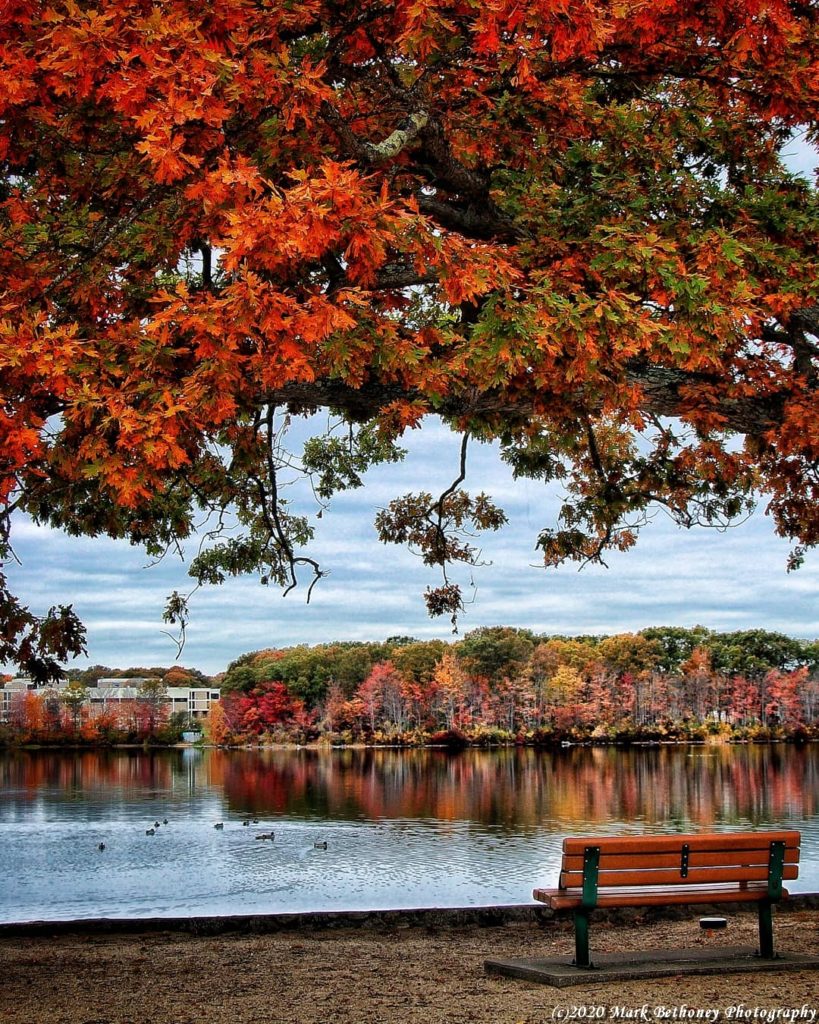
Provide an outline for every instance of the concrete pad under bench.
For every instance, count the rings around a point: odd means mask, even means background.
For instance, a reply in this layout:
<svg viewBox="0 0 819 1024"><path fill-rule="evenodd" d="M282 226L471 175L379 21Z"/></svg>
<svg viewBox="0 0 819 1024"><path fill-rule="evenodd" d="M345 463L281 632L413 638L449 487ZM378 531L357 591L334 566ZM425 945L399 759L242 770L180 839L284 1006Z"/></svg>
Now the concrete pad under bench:
<svg viewBox="0 0 819 1024"><path fill-rule="evenodd" d="M819 955L780 953L772 960L761 959L753 947L723 947L718 950L689 949L685 950L653 949L622 953L596 953L593 958L593 968L578 968L566 959L514 958L505 959L495 958L485 960L485 971L561 987L664 977L772 971L776 972L819 969Z"/></svg>

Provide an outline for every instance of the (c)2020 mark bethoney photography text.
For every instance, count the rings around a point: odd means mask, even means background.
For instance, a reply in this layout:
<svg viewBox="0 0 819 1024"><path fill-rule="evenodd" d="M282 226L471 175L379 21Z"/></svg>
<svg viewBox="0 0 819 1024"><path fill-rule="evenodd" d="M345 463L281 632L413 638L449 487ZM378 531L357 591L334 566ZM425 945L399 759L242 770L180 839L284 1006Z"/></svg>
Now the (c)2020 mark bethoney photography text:
<svg viewBox="0 0 819 1024"><path fill-rule="evenodd" d="M685 1004L672 1005L643 1003L637 1006L593 1004L567 1004L555 1006L550 1014L554 1021L589 1021L600 1020L617 1021L705 1021L714 1024L719 1021L760 1024L776 1024L780 1022L814 1024L818 1011L805 1004L799 1007L757 1007L739 1004L721 1008L698 1007Z"/></svg>

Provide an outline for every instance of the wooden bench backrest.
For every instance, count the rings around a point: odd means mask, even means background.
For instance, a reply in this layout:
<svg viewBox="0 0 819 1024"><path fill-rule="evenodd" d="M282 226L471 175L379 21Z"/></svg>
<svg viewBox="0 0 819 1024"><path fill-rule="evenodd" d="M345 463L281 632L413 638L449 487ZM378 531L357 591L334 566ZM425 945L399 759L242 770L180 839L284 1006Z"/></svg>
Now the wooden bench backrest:
<svg viewBox="0 0 819 1024"><path fill-rule="evenodd" d="M800 833L796 831L764 831L751 833L720 833L665 836L656 835L568 838L563 841L563 856L559 884L560 889L583 887L584 852L589 847L599 847L598 887L651 886L762 882L768 881L771 842L784 842L783 880L792 880L798 877Z"/></svg>

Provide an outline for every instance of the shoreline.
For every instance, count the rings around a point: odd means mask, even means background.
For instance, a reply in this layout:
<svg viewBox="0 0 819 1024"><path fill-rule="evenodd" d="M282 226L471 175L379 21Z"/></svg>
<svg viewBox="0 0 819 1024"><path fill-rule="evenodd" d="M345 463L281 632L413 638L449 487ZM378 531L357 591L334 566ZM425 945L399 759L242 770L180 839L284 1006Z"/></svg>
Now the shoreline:
<svg viewBox="0 0 819 1024"><path fill-rule="evenodd" d="M429 743L330 743L319 741L302 743L286 742L223 744L196 741L190 742L181 741L171 743L143 742L102 743L96 742L0 744L0 753L65 751L100 752L120 750L135 750L145 752L185 749L233 751L262 751L266 750L293 751L400 750L404 751L431 750L459 753L468 750L495 750L526 749L555 752L559 750L583 748L653 748L694 746L698 747L769 746L782 744L804 747L819 743L818 736L786 736L758 738L715 736L702 738L666 739L585 739L573 741L560 740L549 743L511 740L507 742L469 742L465 744Z"/></svg>
<svg viewBox="0 0 819 1024"><path fill-rule="evenodd" d="M542 926L571 920L570 912L556 912L537 902L531 903L452 907L431 907L359 910L330 910L232 915L201 915L181 917L111 918L89 918L0 923L0 938L72 935L123 935L171 932L201 936L236 934L264 934L294 931L330 931L342 929L370 930L400 928L453 929L467 927L499 927L515 924ZM727 905L702 903L639 908L639 913L633 908L596 908L594 922L615 927L622 926L637 918L646 922L672 921L713 912L725 916ZM786 914L819 911L819 892L793 893L774 906L777 914ZM733 914L756 914L754 903L728 905Z"/></svg>

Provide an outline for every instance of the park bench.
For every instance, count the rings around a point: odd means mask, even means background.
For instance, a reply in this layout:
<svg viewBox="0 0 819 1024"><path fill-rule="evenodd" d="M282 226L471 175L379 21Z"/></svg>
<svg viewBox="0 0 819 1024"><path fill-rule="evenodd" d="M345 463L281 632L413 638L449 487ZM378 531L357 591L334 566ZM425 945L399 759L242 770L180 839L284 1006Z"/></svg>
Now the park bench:
<svg viewBox="0 0 819 1024"><path fill-rule="evenodd" d="M592 968L589 952L589 915L594 908L666 906L756 902L758 906L760 957L774 960L772 905L788 895L782 883L798 877L800 835L799 831L765 831L734 833L570 838L564 839L561 869L557 889L536 888L532 896L555 910L573 910L575 930L575 966Z"/></svg>

